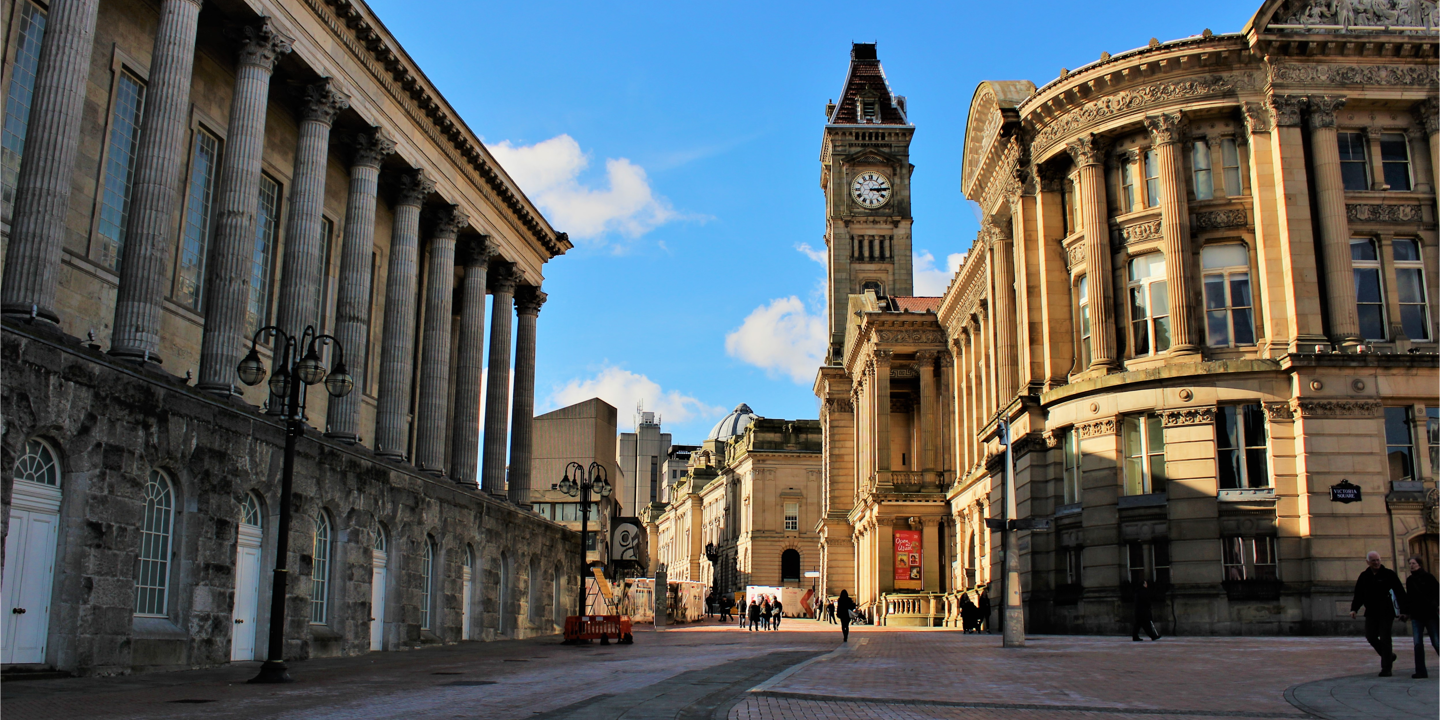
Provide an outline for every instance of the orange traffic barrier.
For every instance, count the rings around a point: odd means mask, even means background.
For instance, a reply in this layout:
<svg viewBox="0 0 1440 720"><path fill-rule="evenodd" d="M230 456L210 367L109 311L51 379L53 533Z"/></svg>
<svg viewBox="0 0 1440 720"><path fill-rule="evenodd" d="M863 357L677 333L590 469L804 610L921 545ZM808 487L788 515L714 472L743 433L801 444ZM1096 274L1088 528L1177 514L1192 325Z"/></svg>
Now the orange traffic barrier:
<svg viewBox="0 0 1440 720"><path fill-rule="evenodd" d="M587 616L567 616L563 634L567 644L599 639L602 644L607 644L612 640L625 644L633 644L632 623L629 616L615 615L591 615Z"/></svg>

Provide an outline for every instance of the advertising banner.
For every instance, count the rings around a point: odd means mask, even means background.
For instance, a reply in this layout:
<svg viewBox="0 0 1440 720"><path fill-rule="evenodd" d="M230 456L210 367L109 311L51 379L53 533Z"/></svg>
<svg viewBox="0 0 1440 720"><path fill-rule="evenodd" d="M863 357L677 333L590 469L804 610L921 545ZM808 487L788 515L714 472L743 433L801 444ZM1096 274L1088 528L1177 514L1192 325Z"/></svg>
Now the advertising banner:
<svg viewBox="0 0 1440 720"><path fill-rule="evenodd" d="M917 530L896 530L893 532L895 557L894 570L894 586L896 590L920 590L922 586L922 533Z"/></svg>

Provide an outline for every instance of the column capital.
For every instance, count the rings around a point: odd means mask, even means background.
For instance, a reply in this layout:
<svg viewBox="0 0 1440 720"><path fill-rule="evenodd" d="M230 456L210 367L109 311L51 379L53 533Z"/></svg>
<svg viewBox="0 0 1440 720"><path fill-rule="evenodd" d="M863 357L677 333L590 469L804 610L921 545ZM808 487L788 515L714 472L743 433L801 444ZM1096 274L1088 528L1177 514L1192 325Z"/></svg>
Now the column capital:
<svg viewBox="0 0 1440 720"><path fill-rule="evenodd" d="M518 288L515 297L516 311L518 315L538 316L542 306L548 297L539 287L526 285Z"/></svg>
<svg viewBox="0 0 1440 720"><path fill-rule="evenodd" d="M1268 133L1271 129L1271 119L1269 111L1264 103L1252 101L1242 103L1242 111L1247 132L1251 134L1264 132Z"/></svg>
<svg viewBox="0 0 1440 720"><path fill-rule="evenodd" d="M308 122L318 122L330 126L338 114L349 107L349 96L339 91L331 78L323 78L322 80L306 87L304 93L304 104L302 108L302 120Z"/></svg>
<svg viewBox="0 0 1440 720"><path fill-rule="evenodd" d="M1432 96L1412 106L1412 113L1420 124L1424 127L1426 134L1433 135L1440 131L1440 102Z"/></svg>
<svg viewBox="0 0 1440 720"><path fill-rule="evenodd" d="M454 237L460 229L468 224L469 216L454 204L436 213L436 222L432 233L432 237Z"/></svg>
<svg viewBox="0 0 1440 720"><path fill-rule="evenodd" d="M1149 133L1153 145L1157 146L1182 142L1186 129L1185 117L1180 111L1168 113L1161 113L1154 115L1146 116L1143 121Z"/></svg>
<svg viewBox="0 0 1440 720"><path fill-rule="evenodd" d="M1038 164L1034 168L1040 192L1063 192L1063 182L1066 178L1066 173L1052 165Z"/></svg>
<svg viewBox="0 0 1440 720"><path fill-rule="evenodd" d="M1303 96L1289 95L1278 95L1272 94L1266 99L1274 126L1285 127L1297 127L1301 125L1301 112L1307 104L1307 98Z"/></svg>
<svg viewBox="0 0 1440 720"><path fill-rule="evenodd" d="M492 295L504 294L513 296L518 285L523 278L522 273L511 263L503 262L491 268L489 276L489 287Z"/></svg>
<svg viewBox="0 0 1440 720"><path fill-rule="evenodd" d="M498 247L488 235L473 236L472 238L457 248L457 264L466 268L482 268L488 266L490 258L499 255Z"/></svg>
<svg viewBox="0 0 1440 720"><path fill-rule="evenodd" d="M268 72L273 70L278 58L292 51L293 38L279 31L268 17L262 17L258 25L246 25L231 29L228 34L242 43L238 56L239 64L257 66Z"/></svg>
<svg viewBox="0 0 1440 720"><path fill-rule="evenodd" d="M1307 105L1310 111L1309 116L1309 125L1311 129L1332 128L1336 125L1335 113L1343 107L1346 102L1347 98L1343 96L1325 96L1309 96Z"/></svg>
<svg viewBox="0 0 1440 720"><path fill-rule="evenodd" d="M377 127L368 132L357 134L353 140L355 152L352 162L352 167L366 167L378 169L385 158L394 152L396 143L383 128Z"/></svg>
<svg viewBox="0 0 1440 720"><path fill-rule="evenodd" d="M935 360L939 356L939 352L935 350L921 350L916 353L917 360L923 363Z"/></svg>
<svg viewBox="0 0 1440 720"><path fill-rule="evenodd" d="M1078 168L1091 165L1098 165L1103 167L1105 150L1107 146L1106 142L1092 133L1075 139L1066 145L1066 150L1070 155Z"/></svg>
<svg viewBox="0 0 1440 720"><path fill-rule="evenodd" d="M420 169L401 177L401 187L398 199L398 205L421 206L427 196L434 191L435 180L429 177L424 170Z"/></svg>
<svg viewBox="0 0 1440 720"><path fill-rule="evenodd" d="M893 351L889 349L879 348L874 351L874 361L877 367L888 367L893 359Z"/></svg>

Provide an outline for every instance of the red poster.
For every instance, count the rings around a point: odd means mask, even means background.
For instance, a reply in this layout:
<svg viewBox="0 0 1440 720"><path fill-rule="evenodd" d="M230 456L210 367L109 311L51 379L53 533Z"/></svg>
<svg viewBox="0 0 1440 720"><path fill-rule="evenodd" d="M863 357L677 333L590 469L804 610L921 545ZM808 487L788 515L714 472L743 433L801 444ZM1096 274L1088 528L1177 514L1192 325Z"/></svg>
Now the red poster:
<svg viewBox="0 0 1440 720"><path fill-rule="evenodd" d="M913 530L895 530L893 534L895 556L894 573L894 586L896 590L907 589L919 590L922 586L922 540L921 531Z"/></svg>

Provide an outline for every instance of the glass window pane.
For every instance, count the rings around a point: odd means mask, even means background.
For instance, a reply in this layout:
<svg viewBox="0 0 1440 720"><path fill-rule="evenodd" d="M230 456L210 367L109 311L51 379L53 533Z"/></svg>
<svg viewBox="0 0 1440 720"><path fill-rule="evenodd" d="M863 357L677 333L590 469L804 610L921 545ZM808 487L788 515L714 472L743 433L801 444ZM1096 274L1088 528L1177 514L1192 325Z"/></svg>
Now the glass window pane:
<svg viewBox="0 0 1440 720"><path fill-rule="evenodd" d="M1365 161L1365 141L1362 133L1348 132L1339 132L1337 136L1339 152L1341 161Z"/></svg>
<svg viewBox="0 0 1440 720"><path fill-rule="evenodd" d="M1384 183L1389 186L1389 191L1411 191L1411 183L1409 163L1383 162Z"/></svg>
<svg viewBox="0 0 1440 720"><path fill-rule="evenodd" d="M1233 267L1248 267L1248 252L1244 245L1233 243L1215 245L1207 245L1202 250L1202 265L1204 269L1215 269Z"/></svg>
<svg viewBox="0 0 1440 720"><path fill-rule="evenodd" d="M1225 276L1220 274L1204 276L1204 292L1205 306L1207 310L1223 309L1227 307L1225 290L1226 280Z"/></svg>
<svg viewBox="0 0 1440 720"><path fill-rule="evenodd" d="M1357 261L1376 261L1378 257L1375 244L1369 240L1351 240L1351 246L1352 260Z"/></svg>
<svg viewBox="0 0 1440 720"><path fill-rule="evenodd" d="M11 67L11 78L5 101L3 127L0 131L0 209L0 215L6 222L10 220L13 208L14 194L22 157L39 57L47 17L33 2L21 2L14 61Z"/></svg>
<svg viewBox="0 0 1440 720"><path fill-rule="evenodd" d="M1413 261L1418 261L1421 259L1417 242L1413 239L1401 238L1396 238L1393 242L1393 251L1396 262Z"/></svg>
<svg viewBox="0 0 1440 720"><path fill-rule="evenodd" d="M1170 328L1170 322L1168 317L1163 318L1159 318L1154 321L1155 339L1155 347L1156 351L1164 351L1169 349L1171 345Z"/></svg>
<svg viewBox="0 0 1440 720"><path fill-rule="evenodd" d="M1420 303L1425 302L1421 270L1417 268L1398 268L1396 272L1398 296L1401 303Z"/></svg>
<svg viewBox="0 0 1440 720"><path fill-rule="evenodd" d="M1429 340L1429 325L1426 318L1426 310L1424 305L1402 305L1400 309L1401 324L1406 337L1412 340Z"/></svg>
<svg viewBox="0 0 1440 720"><path fill-rule="evenodd" d="M1221 146L1222 150L1222 162L1225 167L1237 167L1239 164L1237 145L1235 139L1227 138L1222 140Z"/></svg>
<svg viewBox="0 0 1440 720"><path fill-rule="evenodd" d="M1216 429L1217 448L1225 449L1239 448L1240 442L1237 412L1235 406L1220 406L1218 410Z"/></svg>
<svg viewBox="0 0 1440 720"><path fill-rule="evenodd" d="M1385 433L1386 444L1391 446L1398 445L1408 446L1412 443L1409 418L1410 409L1406 407L1385 407L1384 411Z"/></svg>
<svg viewBox="0 0 1440 720"><path fill-rule="evenodd" d="M136 78L126 73L121 73L116 84L112 118L97 231L100 241L100 263L113 270L118 270L122 256L135 154L139 136L145 89Z"/></svg>
<svg viewBox="0 0 1440 720"><path fill-rule="evenodd" d="M1131 306L1131 320L1139 320L1148 317L1148 312L1146 300L1146 295L1143 286L1138 286L1130 288Z"/></svg>
<svg viewBox="0 0 1440 720"><path fill-rule="evenodd" d="M1426 431L1428 442L1430 465L1430 473L1440 472L1440 408L1428 407L1426 411Z"/></svg>
<svg viewBox="0 0 1440 720"><path fill-rule="evenodd" d="M1230 297L1232 305L1238 307L1249 307L1253 305L1250 294L1250 286L1248 273L1232 273L1230 276Z"/></svg>
<svg viewBox="0 0 1440 720"><path fill-rule="evenodd" d="M1230 346L1230 340L1227 321L1227 311L1223 310L1207 311L1206 316L1206 324L1207 338L1209 345L1216 347Z"/></svg>
<svg viewBox="0 0 1440 720"><path fill-rule="evenodd" d="M1146 415L1146 433L1149 446L1148 450L1152 453L1163 453L1165 448L1165 444L1162 421L1158 415Z"/></svg>
<svg viewBox="0 0 1440 720"><path fill-rule="evenodd" d="M1255 336L1253 323L1252 310L1247 308L1232 310L1235 341L1236 345L1250 345L1255 344Z"/></svg>
<svg viewBox="0 0 1440 720"><path fill-rule="evenodd" d="M1267 451L1263 448L1250 448L1245 451L1246 473L1246 479L1250 488L1263 488L1269 486L1269 481L1267 465Z"/></svg>
<svg viewBox="0 0 1440 720"><path fill-rule="evenodd" d="M1355 191L1363 191L1369 189L1365 164L1361 162L1341 162L1341 168L1343 185L1346 190Z"/></svg>
<svg viewBox="0 0 1440 720"><path fill-rule="evenodd" d="M1264 446L1267 442L1265 420L1263 409L1259 404L1250 404L1242 406L1243 416L1244 445L1248 447Z"/></svg>
<svg viewBox="0 0 1440 720"><path fill-rule="evenodd" d="M1359 303L1377 303L1382 302L1379 270L1374 268L1355 268L1354 273L1356 298Z"/></svg>
<svg viewBox="0 0 1440 720"><path fill-rule="evenodd" d="M1367 305L1360 305L1357 309L1357 313L1361 334L1365 339L1374 340L1382 340L1386 338L1382 308L1377 303Z"/></svg>
<svg viewBox="0 0 1440 720"><path fill-rule="evenodd" d="M1405 135L1396 133L1386 133L1381 135L1380 147L1383 162L1396 161L1408 162L1408 148Z"/></svg>

